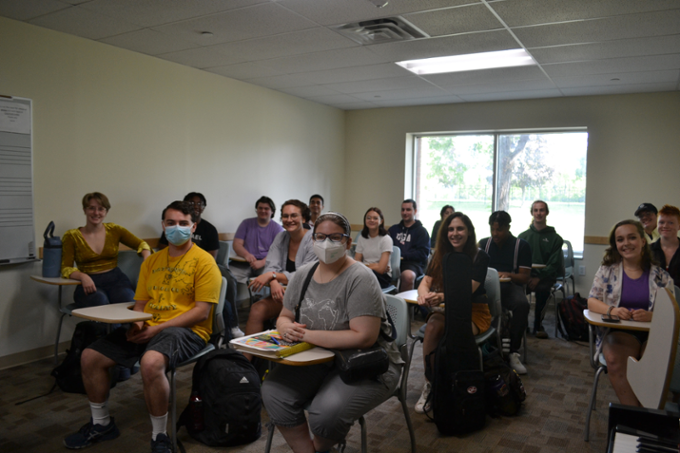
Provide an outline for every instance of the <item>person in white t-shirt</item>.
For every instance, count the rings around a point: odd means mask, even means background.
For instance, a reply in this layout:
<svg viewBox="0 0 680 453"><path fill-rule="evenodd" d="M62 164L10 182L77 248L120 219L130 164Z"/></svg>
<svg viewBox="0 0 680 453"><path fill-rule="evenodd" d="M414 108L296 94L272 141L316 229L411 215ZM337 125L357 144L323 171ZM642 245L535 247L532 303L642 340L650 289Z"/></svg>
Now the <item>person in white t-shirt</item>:
<svg viewBox="0 0 680 453"><path fill-rule="evenodd" d="M371 207L366 212L364 218L364 227L357 241L355 260L364 264L373 271L380 284L381 288L386 288L391 285L392 275L392 271L390 267L390 262L393 245L393 241L384 226L384 218L380 209L376 207Z"/></svg>

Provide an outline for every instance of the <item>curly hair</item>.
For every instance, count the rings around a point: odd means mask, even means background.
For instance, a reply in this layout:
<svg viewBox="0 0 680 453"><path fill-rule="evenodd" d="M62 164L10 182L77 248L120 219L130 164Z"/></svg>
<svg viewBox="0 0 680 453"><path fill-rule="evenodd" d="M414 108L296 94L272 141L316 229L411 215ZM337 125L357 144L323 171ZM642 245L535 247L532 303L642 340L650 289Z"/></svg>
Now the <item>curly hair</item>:
<svg viewBox="0 0 680 453"><path fill-rule="evenodd" d="M443 259L446 254L451 253L455 251L448 238L448 230L449 226L454 219L459 218L464 224L468 231L468 237L463 249L463 253L468 256L474 261L478 251L475 229L469 217L461 212L454 212L443 221L439 229L436 241L434 254L427 269L426 274L432 278L432 283L431 288L443 289Z"/></svg>
<svg viewBox="0 0 680 453"><path fill-rule="evenodd" d="M384 226L384 217L380 209L376 207L370 207L364 215L364 225L361 234L364 238L369 238L369 230L366 224L366 217L370 211L374 211L379 215L381 222L379 226L378 231L379 236L384 236L388 233Z"/></svg>
<svg viewBox="0 0 680 453"><path fill-rule="evenodd" d="M605 266L609 266L620 263L622 259L616 244L616 231L620 226L631 225L635 227L640 238L644 239L646 244L642 247L641 260L641 266L643 270L647 271L651 268L652 264L657 264L653 256L647 240L645 237L644 229L641 223L635 220L629 219L618 222L612 229L609 235L609 242L610 246L606 249L601 265Z"/></svg>

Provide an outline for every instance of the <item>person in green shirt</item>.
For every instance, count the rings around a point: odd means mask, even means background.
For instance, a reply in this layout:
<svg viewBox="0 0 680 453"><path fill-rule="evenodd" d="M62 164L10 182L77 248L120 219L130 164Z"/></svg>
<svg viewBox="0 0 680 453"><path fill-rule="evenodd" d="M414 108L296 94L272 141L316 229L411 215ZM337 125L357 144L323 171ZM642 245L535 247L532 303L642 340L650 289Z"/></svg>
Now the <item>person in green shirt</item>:
<svg viewBox="0 0 680 453"><path fill-rule="evenodd" d="M535 200L531 206L531 212L533 219L529 229L521 233L518 237L525 240L530 244L532 252L532 265L545 265L541 268L532 268L531 276L527 285L527 291L535 292L536 300L534 327L533 331L537 338L545 339L549 338L542 325L543 313L552 288L558 276L562 275L563 261L563 254L562 250L563 240L553 227L547 226L547 217L549 213L548 203L541 200Z"/></svg>

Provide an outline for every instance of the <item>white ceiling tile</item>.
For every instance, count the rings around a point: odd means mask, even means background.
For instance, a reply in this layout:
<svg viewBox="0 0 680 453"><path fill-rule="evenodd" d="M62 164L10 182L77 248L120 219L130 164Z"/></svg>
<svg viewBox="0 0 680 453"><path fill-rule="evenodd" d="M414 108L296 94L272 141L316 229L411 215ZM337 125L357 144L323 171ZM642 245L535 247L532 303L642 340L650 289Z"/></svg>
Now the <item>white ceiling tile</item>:
<svg viewBox="0 0 680 453"><path fill-rule="evenodd" d="M381 107L400 107L409 106L432 105L445 104L460 103L465 102L461 97L447 95L449 96L441 96L429 97L421 99L414 98L408 99L386 100L378 100L374 102L375 105Z"/></svg>
<svg viewBox="0 0 680 453"><path fill-rule="evenodd" d="M431 37L437 36L448 35L477 31L485 31L503 28L503 26L487 7L483 4L479 4L428 12L411 14L404 17Z"/></svg>
<svg viewBox="0 0 680 453"><path fill-rule="evenodd" d="M212 43L216 44L272 35L299 30L316 27L316 24L296 14L286 10L275 3L267 3L250 7L211 15L163 26L153 27L160 31L176 34L186 39L202 44L201 32L207 31L214 34Z"/></svg>
<svg viewBox="0 0 680 453"><path fill-rule="evenodd" d="M355 93L400 89L407 90L411 89L432 86L428 82L416 76L403 77L373 80L349 82L323 85L339 92L348 94Z"/></svg>
<svg viewBox="0 0 680 453"><path fill-rule="evenodd" d="M364 47L355 47L357 48L339 49L335 49L323 52L319 52L264 61L263 64L289 74L338 68L356 66L368 65L387 62L385 58L376 55Z"/></svg>
<svg viewBox="0 0 680 453"><path fill-rule="evenodd" d="M312 96L305 96L305 98L310 100L328 105L349 104L364 103L368 103L365 101L363 101L349 95L345 94L334 94L336 95Z"/></svg>
<svg viewBox="0 0 680 453"><path fill-rule="evenodd" d="M574 76L592 74L612 74L630 72L636 72L660 70L675 69L680 69L680 54L672 54L668 55L662 55L642 57L630 57L582 62L564 63L543 65L544 69L549 76Z"/></svg>
<svg viewBox="0 0 680 453"><path fill-rule="evenodd" d="M245 59L236 57L229 57L222 54L210 47L200 47L196 48L159 55L160 58L200 69L227 65L232 64L245 62Z"/></svg>
<svg viewBox="0 0 680 453"><path fill-rule="evenodd" d="M615 87L604 87L600 86L571 88L564 88L560 90L567 96L595 95L618 94L624 94L650 92L677 91L677 85L670 83L664 83L662 84L638 84L622 85Z"/></svg>
<svg viewBox="0 0 680 453"><path fill-rule="evenodd" d="M231 65L207 68L205 70L213 73L240 80L251 79L258 76L278 76L282 74L268 68L264 67L256 62L248 62Z"/></svg>
<svg viewBox="0 0 680 453"><path fill-rule="evenodd" d="M590 87L605 86L616 87L624 84L665 83L677 83L680 78L680 70L653 71L635 72L630 72L615 74L595 74L580 76L558 77L551 77L552 81L560 88L572 88L586 86Z"/></svg>
<svg viewBox="0 0 680 453"><path fill-rule="evenodd" d="M504 30L465 34L453 36L374 45L368 47L371 51L393 62L406 60L426 58L510 49L519 47L518 43L514 40L509 32Z"/></svg>
<svg viewBox="0 0 680 453"><path fill-rule="evenodd" d="M29 2L25 0L2 0L0 3L0 16L22 21L24 21L63 9L69 8L69 5L57 0L36 0Z"/></svg>
<svg viewBox="0 0 680 453"><path fill-rule="evenodd" d="M407 90L390 90L388 91L378 90L370 92L358 93L353 94L354 97L369 101L388 100L414 98L422 97L445 96L450 94L434 86L426 86Z"/></svg>
<svg viewBox="0 0 680 453"><path fill-rule="evenodd" d="M126 20L145 27L150 27L198 17L258 4L270 1L268 0L138 0L93 0L83 4L83 8L108 16Z"/></svg>
<svg viewBox="0 0 680 453"><path fill-rule="evenodd" d="M220 51L226 54L232 54L252 60L258 60L295 55L340 48L359 47L357 43L330 30L322 27L310 29L249 40L221 44L217 46Z"/></svg>
<svg viewBox="0 0 680 453"><path fill-rule="evenodd" d="M295 96L302 97L324 96L327 95L336 95L341 94L336 91L322 86L314 85L310 85L312 86L300 87L282 88L278 90Z"/></svg>
<svg viewBox="0 0 680 453"><path fill-rule="evenodd" d="M676 53L680 53L680 34L665 36L628 39L595 43L570 45L540 48L532 48L528 50L536 61L542 64L588 60L607 59L634 56L656 55Z"/></svg>
<svg viewBox="0 0 680 453"><path fill-rule="evenodd" d="M466 95L482 93L486 94L506 92L531 91L534 90L556 90L556 85L548 79L546 78L540 80L527 80L509 81L502 84L494 83L483 83L471 85L451 86L446 88L448 92L462 97Z"/></svg>
<svg viewBox="0 0 680 453"><path fill-rule="evenodd" d="M526 25L535 25L585 19L589 19L670 9L680 7L678 0L627 1L615 0L524 0L520 1L502 1L489 4L507 25L511 27Z"/></svg>
<svg viewBox="0 0 680 453"><path fill-rule="evenodd" d="M370 80L397 77L402 77L412 75L411 72L393 63L360 66L330 69L332 70L312 71L304 73L304 77L308 79L311 83L322 84L349 82L361 80Z"/></svg>
<svg viewBox="0 0 680 453"><path fill-rule="evenodd" d="M306 79L304 74L298 74L294 75L282 75L267 77L258 77L247 79L245 79L246 82L265 87L274 89L298 87L310 85L310 80Z"/></svg>
<svg viewBox="0 0 680 453"><path fill-rule="evenodd" d="M367 0L279 0L279 4L322 25L337 25L352 22L383 18L418 11L449 7L466 4L480 3L480 0L389 0L387 6L379 9Z"/></svg>
<svg viewBox="0 0 680 453"><path fill-rule="evenodd" d="M143 29L98 40L104 43L142 53L152 55L156 55L184 50L198 47L195 43L187 41L173 35L169 35L150 29Z"/></svg>
<svg viewBox="0 0 680 453"><path fill-rule="evenodd" d="M547 80L544 73L536 66L524 66L522 67L498 68L486 70L458 72L421 76L436 85L447 89L452 86L483 84L495 84L501 87L505 82L521 80Z"/></svg>
<svg viewBox="0 0 680 453"><path fill-rule="evenodd" d="M528 99L543 98L560 97L564 95L557 89L551 90L535 90L511 92L489 93L484 93L464 95L459 96L466 101L471 102L502 101L505 100L515 100Z"/></svg>
<svg viewBox="0 0 680 453"><path fill-rule="evenodd" d="M631 38L677 34L680 22L680 9L667 11L618 16L608 18L520 28L514 28L513 31L525 47L539 47L555 45L597 42Z"/></svg>
<svg viewBox="0 0 680 453"><path fill-rule="evenodd" d="M75 6L61 10L27 21L32 24L90 39L100 39L106 37L128 32L139 29L140 27L129 22L122 20L113 19L105 16L88 11L79 6Z"/></svg>
<svg viewBox="0 0 680 453"><path fill-rule="evenodd" d="M358 103L338 104L332 105L339 109L347 111L351 110L370 109L375 108L379 108L375 104L367 102L356 102Z"/></svg>

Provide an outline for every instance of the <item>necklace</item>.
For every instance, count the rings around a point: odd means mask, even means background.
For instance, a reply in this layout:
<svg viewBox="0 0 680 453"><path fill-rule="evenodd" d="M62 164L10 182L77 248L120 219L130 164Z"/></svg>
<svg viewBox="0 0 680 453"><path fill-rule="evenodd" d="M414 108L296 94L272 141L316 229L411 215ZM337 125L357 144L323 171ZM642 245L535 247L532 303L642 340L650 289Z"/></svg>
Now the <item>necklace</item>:
<svg viewBox="0 0 680 453"><path fill-rule="evenodd" d="M172 280L174 271L175 270L177 269L179 265L187 254L191 247L182 256L178 262L173 268L172 270L170 269L169 262L169 250L166 259L166 268L167 274L166 274L162 283L164 285L169 285L171 280Z"/></svg>

